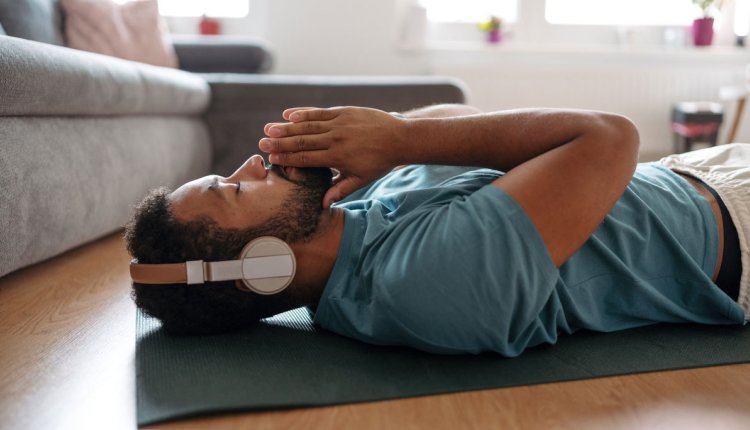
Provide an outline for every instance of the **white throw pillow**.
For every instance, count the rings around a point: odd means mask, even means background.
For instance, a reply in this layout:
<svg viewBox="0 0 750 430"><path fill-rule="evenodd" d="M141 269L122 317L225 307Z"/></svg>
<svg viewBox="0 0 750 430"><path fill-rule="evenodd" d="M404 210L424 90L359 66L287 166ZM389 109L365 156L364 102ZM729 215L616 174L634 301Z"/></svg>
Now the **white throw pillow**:
<svg viewBox="0 0 750 430"><path fill-rule="evenodd" d="M158 0L134 0L118 5L111 0L62 0L61 2L65 15L65 30L68 47L165 67L177 67L177 57L166 30L166 26L158 11Z"/></svg>

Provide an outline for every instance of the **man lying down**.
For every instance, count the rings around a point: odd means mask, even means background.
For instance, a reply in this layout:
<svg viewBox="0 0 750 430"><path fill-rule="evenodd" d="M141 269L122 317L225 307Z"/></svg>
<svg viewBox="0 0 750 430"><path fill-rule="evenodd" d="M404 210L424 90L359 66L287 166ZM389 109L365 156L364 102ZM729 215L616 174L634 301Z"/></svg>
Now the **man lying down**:
<svg viewBox="0 0 750 430"><path fill-rule="evenodd" d="M273 164L267 166L261 156L252 156L229 177L207 176L188 183L172 192L162 188L151 192L138 207L125 235L132 255L133 295L139 307L162 321L165 331L182 334L223 332L249 326L260 319L302 306L314 308L314 323L325 329L372 344L404 345L439 354L492 352L515 357L531 346L555 342L559 335L586 329L607 332L657 323L745 324L750 314L750 144L731 144L667 157L656 163L636 164L639 140L635 126L624 117L608 113L574 110L531 109L483 113L463 105L438 105L400 114L359 107L297 108L283 112L284 122L268 124L259 145ZM291 273L277 274L283 282L257 289L242 280L244 273L221 277L205 263L172 265L171 278L155 264L236 260L250 241L270 235L287 243L295 258ZM260 259L254 270L268 268Z"/></svg>

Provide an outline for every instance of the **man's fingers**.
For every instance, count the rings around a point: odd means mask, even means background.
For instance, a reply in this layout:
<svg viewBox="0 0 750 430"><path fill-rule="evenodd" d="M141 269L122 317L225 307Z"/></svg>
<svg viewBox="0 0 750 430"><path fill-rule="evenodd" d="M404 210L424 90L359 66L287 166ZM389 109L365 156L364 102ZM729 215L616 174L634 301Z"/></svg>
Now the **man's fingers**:
<svg viewBox="0 0 750 430"><path fill-rule="evenodd" d="M284 111L283 116L287 120L295 123L305 121L326 121L334 119L339 115L340 109L338 108L330 108L322 109L318 108L306 109L305 108L293 110L291 109Z"/></svg>
<svg viewBox="0 0 750 430"><path fill-rule="evenodd" d="M289 115L294 112L302 110L304 110L321 109L317 107L293 107L295 108L290 108L285 110L282 112L282 116L285 120L289 121Z"/></svg>
<svg viewBox="0 0 750 430"><path fill-rule="evenodd" d="M264 126L264 134L267 135L268 135L269 131L269 129L273 126L285 124L287 123L279 123L273 122L275 123L269 123Z"/></svg>
<svg viewBox="0 0 750 430"><path fill-rule="evenodd" d="M299 136L294 136L282 138L262 138L259 142L259 147L261 151L273 153L291 153L305 151L325 150L330 147L328 139L322 134L317 135Z"/></svg>
<svg viewBox="0 0 750 430"><path fill-rule="evenodd" d="M326 151L300 151L302 152L279 153L273 153L269 155L269 162L283 166L300 167L327 167Z"/></svg>
<svg viewBox="0 0 750 430"><path fill-rule="evenodd" d="M273 124L266 130L266 135L270 137L280 137L300 135L307 135L324 133L331 130L330 125L324 122L314 121L304 121L306 122L292 123Z"/></svg>

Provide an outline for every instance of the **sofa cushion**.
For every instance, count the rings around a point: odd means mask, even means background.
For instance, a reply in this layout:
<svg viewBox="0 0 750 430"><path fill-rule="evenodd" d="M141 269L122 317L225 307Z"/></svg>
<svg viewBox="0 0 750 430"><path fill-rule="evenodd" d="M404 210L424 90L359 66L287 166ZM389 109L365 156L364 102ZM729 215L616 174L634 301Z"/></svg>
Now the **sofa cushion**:
<svg viewBox="0 0 750 430"><path fill-rule="evenodd" d="M206 108L210 98L208 85L202 77L191 73L133 62L106 56L9 37L0 37L0 115L52 115L201 114Z"/></svg>
<svg viewBox="0 0 750 430"><path fill-rule="evenodd" d="M177 57L167 34L165 25L159 13L157 0L141 0L117 4L111 0L60 0L65 14L65 31L68 47L166 67L177 67Z"/></svg>
<svg viewBox="0 0 750 430"><path fill-rule="evenodd" d="M62 32L62 18L59 4L59 0L0 0L0 23L8 35L41 42L58 45L64 45L64 38Z"/></svg>
<svg viewBox="0 0 750 430"><path fill-rule="evenodd" d="M272 55L269 47L261 40L249 37L198 35L174 35L172 39L173 45L179 60L179 67L183 70L201 73L261 73L266 72L272 67Z"/></svg>

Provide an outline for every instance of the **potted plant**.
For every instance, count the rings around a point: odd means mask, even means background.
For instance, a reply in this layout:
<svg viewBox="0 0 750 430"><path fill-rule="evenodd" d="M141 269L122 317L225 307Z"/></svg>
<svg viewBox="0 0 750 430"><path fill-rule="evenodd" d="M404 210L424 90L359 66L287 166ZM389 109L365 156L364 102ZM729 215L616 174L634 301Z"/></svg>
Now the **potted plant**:
<svg viewBox="0 0 750 430"><path fill-rule="evenodd" d="M498 44L502 39L502 35L501 31L502 27L502 19L495 16L491 16L489 20L484 22L479 23L479 28L487 34L487 41L492 44Z"/></svg>
<svg viewBox="0 0 750 430"><path fill-rule="evenodd" d="M713 8L717 10L721 8L723 0L692 0L693 4L697 5L702 11L702 16L694 20L692 26L692 34L695 47L696 46L707 46L711 45L713 39L714 31L713 32L714 19L710 14Z"/></svg>

